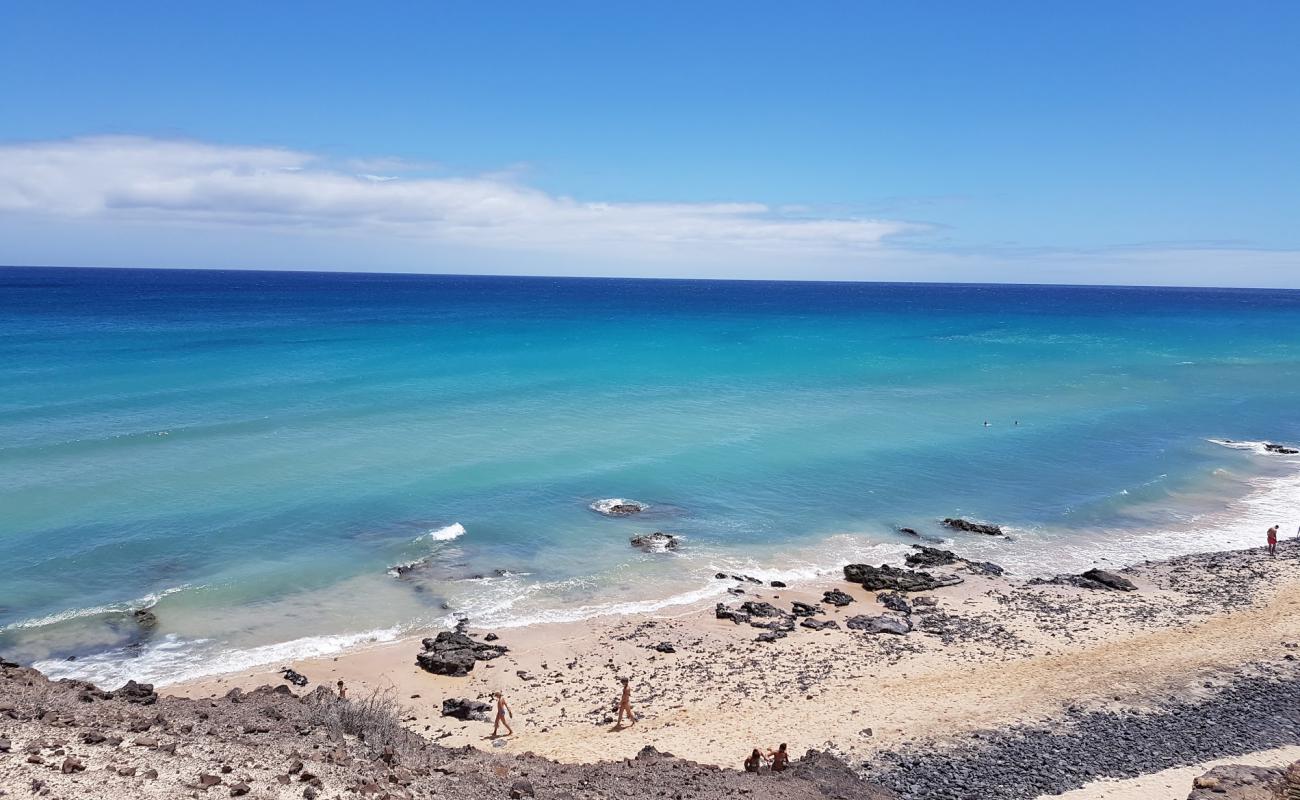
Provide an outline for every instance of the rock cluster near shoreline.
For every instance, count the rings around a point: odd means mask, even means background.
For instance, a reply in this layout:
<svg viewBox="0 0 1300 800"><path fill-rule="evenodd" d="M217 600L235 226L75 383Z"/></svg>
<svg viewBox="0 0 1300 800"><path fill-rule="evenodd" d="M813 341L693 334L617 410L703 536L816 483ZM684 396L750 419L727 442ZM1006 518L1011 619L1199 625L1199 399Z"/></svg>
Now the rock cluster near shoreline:
<svg viewBox="0 0 1300 800"><path fill-rule="evenodd" d="M198 796L313 799L346 796L411 800L454 796L462 800L517 797L560 798L659 798L666 789L672 796L707 800L753 794L755 776L703 766L647 748L633 760L564 766L529 754L508 756L439 747L406 730L400 723L400 707L389 697L341 701L326 687L298 697L285 685L246 692L235 690L218 701L166 697L145 706L133 701L139 692L107 692L76 681L50 682L40 672L7 663L0 670L0 794L64 797L89 793L100 799ZM838 759L811 752L783 776L763 776L763 796L783 800L826 800L837 797L890 800L894 794L862 781Z"/></svg>

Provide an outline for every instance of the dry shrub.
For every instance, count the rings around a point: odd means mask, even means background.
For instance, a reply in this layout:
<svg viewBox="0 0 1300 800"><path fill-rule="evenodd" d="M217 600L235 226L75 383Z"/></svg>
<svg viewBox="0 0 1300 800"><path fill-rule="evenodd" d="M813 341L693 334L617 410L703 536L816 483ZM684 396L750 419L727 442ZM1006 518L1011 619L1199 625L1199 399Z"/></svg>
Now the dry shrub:
<svg viewBox="0 0 1300 800"><path fill-rule="evenodd" d="M374 691L368 697L340 700L331 692L315 692L305 698L309 707L309 719L312 724L325 729L333 738L341 739L346 735L361 741L374 753L381 753L389 746L398 754L413 755L422 749L424 740L406 729L401 722L405 710L398 700L396 690L391 687Z"/></svg>

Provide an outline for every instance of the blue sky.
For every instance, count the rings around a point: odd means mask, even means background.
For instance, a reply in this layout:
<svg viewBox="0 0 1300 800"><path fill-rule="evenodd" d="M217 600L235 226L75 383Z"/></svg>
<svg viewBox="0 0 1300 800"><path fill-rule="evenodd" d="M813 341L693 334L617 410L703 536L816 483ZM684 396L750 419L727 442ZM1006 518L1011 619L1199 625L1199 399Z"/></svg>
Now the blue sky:
<svg viewBox="0 0 1300 800"><path fill-rule="evenodd" d="M776 2L341 4L337 3L0 3L0 263L413 270L427 271L1300 286L1300 3L997 3Z"/></svg>

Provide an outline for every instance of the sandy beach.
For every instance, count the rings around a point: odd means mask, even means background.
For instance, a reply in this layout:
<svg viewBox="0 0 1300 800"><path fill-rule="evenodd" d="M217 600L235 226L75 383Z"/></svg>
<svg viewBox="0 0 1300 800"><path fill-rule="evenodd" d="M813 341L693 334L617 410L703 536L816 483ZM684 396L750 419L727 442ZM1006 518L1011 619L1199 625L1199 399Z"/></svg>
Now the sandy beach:
<svg viewBox="0 0 1300 800"><path fill-rule="evenodd" d="M1068 727L1070 715L1157 710L1166 702L1194 703L1246 678L1288 678L1300 636L1300 548L1286 541L1276 559L1260 549L1185 557L1123 569L1136 590L1092 589L985 574L964 562L927 569L964 578L961 584L910 595L912 632L902 635L849 630L848 618L887 612L873 593L834 575L783 589L738 580L732 608L748 600L789 610L795 601L819 606L815 620L835 620L839 628L816 631L799 626L776 642L755 641L763 630L718 618L712 606L681 609L671 613L497 631L509 653L477 664L467 677L432 676L416 665L419 637L341 655L166 687L165 693L197 699L284 681L277 669L290 666L318 685L344 680L351 696L392 690L407 709L407 727L444 745L534 753L568 763L632 757L646 745L706 764L736 767L751 748L786 742L794 753L827 748L869 771L890 771L895 754L961 749L988 731L1024 726ZM442 703L449 698L487 699L492 691L505 691L514 710L515 736L492 740L490 723L442 717ZM632 678L639 723L621 730L612 725L618 675ZM826 590L845 591L854 601L841 609L821 601ZM1234 746L1242 753L1265 749L1244 740ZM470 620L468 631L477 638L493 632L476 629ZM1187 765L1203 761L1189 753Z"/></svg>

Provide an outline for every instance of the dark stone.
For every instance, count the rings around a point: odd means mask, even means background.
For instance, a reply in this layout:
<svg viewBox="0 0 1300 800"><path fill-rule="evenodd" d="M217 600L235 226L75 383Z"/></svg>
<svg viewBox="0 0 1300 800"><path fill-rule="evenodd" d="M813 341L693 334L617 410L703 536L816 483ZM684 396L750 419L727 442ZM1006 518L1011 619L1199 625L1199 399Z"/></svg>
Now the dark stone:
<svg viewBox="0 0 1300 800"><path fill-rule="evenodd" d="M655 532L650 534L641 535L631 538L630 542L633 546L646 551L659 552L678 548L679 539L674 535L662 532Z"/></svg>
<svg viewBox="0 0 1300 800"><path fill-rule="evenodd" d="M933 575L927 572L909 570L883 565L878 567L862 564L851 564L844 567L845 580L860 584L869 591L888 590L902 592L928 591L942 587L959 584L964 581L956 575Z"/></svg>
<svg viewBox="0 0 1300 800"><path fill-rule="evenodd" d="M902 534L917 537L920 535L915 529L909 527L898 527L898 532Z"/></svg>
<svg viewBox="0 0 1300 800"><path fill-rule="evenodd" d="M845 592L837 589L825 591L822 599L827 604L839 607L843 607L853 602L853 598Z"/></svg>
<svg viewBox="0 0 1300 800"><path fill-rule="evenodd" d="M534 786L528 781L520 779L512 782L509 795L512 800L520 800L523 798L530 798L535 796Z"/></svg>
<svg viewBox="0 0 1300 800"><path fill-rule="evenodd" d="M497 634L493 633L488 633L482 637L485 642L491 642L496 641L500 638Z"/></svg>
<svg viewBox="0 0 1300 800"><path fill-rule="evenodd" d="M1094 568L1081 574L1082 578L1096 582L1107 588L1122 591L1133 591L1137 589L1136 585L1124 577L1108 571Z"/></svg>
<svg viewBox="0 0 1300 800"><path fill-rule="evenodd" d="M772 588L787 588L787 584L778 580L774 580L769 583Z"/></svg>
<svg viewBox="0 0 1300 800"><path fill-rule="evenodd" d="M823 613L820 607L798 601L793 601L793 614L798 617L809 617Z"/></svg>
<svg viewBox="0 0 1300 800"><path fill-rule="evenodd" d="M296 686L302 687L307 685L309 681L306 676L290 668L286 668L281 671L283 676L284 680Z"/></svg>
<svg viewBox="0 0 1300 800"><path fill-rule="evenodd" d="M910 567L928 567L952 565L964 561L951 551L920 545L912 545L917 552L906 555L905 564Z"/></svg>
<svg viewBox="0 0 1300 800"><path fill-rule="evenodd" d="M1290 447L1278 444L1270 443L1264 443L1265 451L1280 454L1293 455L1300 454L1300 449Z"/></svg>
<svg viewBox="0 0 1300 800"><path fill-rule="evenodd" d="M874 634L885 633L899 635L904 635L912 630L910 619L894 614L883 614L878 616L859 615L850 618L845 622L848 628Z"/></svg>
<svg viewBox="0 0 1300 800"><path fill-rule="evenodd" d="M727 579L729 576L725 573L720 572L715 574L715 579Z"/></svg>
<svg viewBox="0 0 1300 800"><path fill-rule="evenodd" d="M771 643L783 638L788 634L783 630L767 630L766 632L760 633L756 639L757 642Z"/></svg>
<svg viewBox="0 0 1300 800"><path fill-rule="evenodd" d="M741 610L753 616L760 617L778 617L783 616L781 611L769 603L760 601L747 601L741 604Z"/></svg>
<svg viewBox="0 0 1300 800"><path fill-rule="evenodd" d="M154 692L152 684L140 684L133 680L129 680L124 686L114 692L116 697L130 703L142 705L151 705L157 702L159 696Z"/></svg>
<svg viewBox="0 0 1300 800"><path fill-rule="evenodd" d="M907 615L912 614L912 606L904 596L896 592L882 592L877 595L877 601L884 605L887 609Z"/></svg>
<svg viewBox="0 0 1300 800"><path fill-rule="evenodd" d="M505 646L477 642L460 630L439 632L435 638L426 638L422 642L425 651L417 655L417 664L430 673L454 676L463 676L473 669L474 663L479 660L489 660L500 656L509 651Z"/></svg>
<svg viewBox="0 0 1300 800"><path fill-rule="evenodd" d="M813 618L805 618L800 622L800 626L816 631L828 629L839 629L838 623L833 620L820 620Z"/></svg>
<svg viewBox="0 0 1300 800"><path fill-rule="evenodd" d="M661 642L654 647L655 650L661 653L675 653L676 651L673 645L667 642Z"/></svg>
<svg viewBox="0 0 1300 800"><path fill-rule="evenodd" d="M490 704L475 700L447 698L443 701L441 715L467 721L471 720L482 721L488 721L488 715L492 708Z"/></svg>
<svg viewBox="0 0 1300 800"><path fill-rule="evenodd" d="M963 531L988 535L1005 535L999 525L972 522L959 518L947 518L943 520L943 524L951 528Z"/></svg>
<svg viewBox="0 0 1300 800"><path fill-rule="evenodd" d="M159 621L156 615L151 608L145 608L134 611L132 615L133 620L142 630L147 632L151 631L157 627Z"/></svg>

